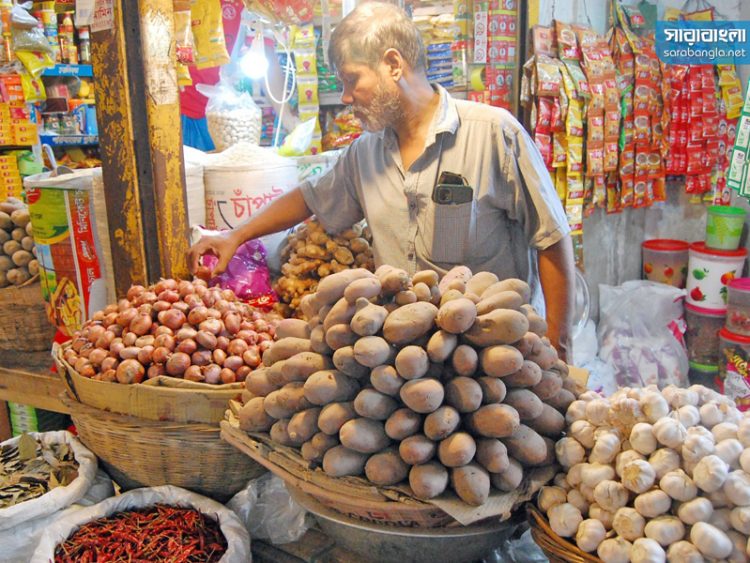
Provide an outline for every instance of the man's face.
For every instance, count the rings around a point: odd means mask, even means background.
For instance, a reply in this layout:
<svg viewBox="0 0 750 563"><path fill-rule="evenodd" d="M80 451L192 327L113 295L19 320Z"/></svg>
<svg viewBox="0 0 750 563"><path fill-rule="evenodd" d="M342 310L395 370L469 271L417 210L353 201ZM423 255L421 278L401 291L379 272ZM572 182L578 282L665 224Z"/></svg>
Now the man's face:
<svg viewBox="0 0 750 563"><path fill-rule="evenodd" d="M366 65L353 63L342 64L339 70L339 75L343 83L342 102L351 106L355 116L361 121L365 130L372 132L378 131L395 124L403 118L403 112L400 105L398 89L393 81L387 76L385 64L373 69Z"/></svg>

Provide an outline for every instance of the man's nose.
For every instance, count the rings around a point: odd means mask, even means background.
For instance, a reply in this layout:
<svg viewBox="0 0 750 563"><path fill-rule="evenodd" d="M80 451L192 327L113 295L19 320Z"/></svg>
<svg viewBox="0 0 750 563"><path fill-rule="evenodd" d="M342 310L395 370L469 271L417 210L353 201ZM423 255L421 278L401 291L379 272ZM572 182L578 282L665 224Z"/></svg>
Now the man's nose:
<svg viewBox="0 0 750 563"><path fill-rule="evenodd" d="M345 105L349 105L353 104L354 100L350 90L349 89L345 87L341 95L341 103Z"/></svg>

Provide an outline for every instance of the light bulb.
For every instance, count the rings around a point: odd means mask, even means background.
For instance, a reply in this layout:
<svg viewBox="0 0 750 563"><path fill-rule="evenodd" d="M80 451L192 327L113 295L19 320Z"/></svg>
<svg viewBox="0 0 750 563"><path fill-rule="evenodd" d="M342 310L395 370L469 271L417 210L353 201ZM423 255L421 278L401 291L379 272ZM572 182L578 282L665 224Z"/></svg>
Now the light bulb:
<svg viewBox="0 0 750 563"><path fill-rule="evenodd" d="M241 71L250 78L255 80L264 77L269 67L269 63L265 55L262 36L259 33L253 40L250 48L241 58L239 64Z"/></svg>

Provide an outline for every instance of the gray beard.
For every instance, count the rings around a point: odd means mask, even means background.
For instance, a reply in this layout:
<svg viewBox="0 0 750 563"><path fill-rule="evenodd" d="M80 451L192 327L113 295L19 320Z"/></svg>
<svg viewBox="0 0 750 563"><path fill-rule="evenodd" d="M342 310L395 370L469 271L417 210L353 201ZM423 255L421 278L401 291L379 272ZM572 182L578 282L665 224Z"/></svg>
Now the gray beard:
<svg viewBox="0 0 750 563"><path fill-rule="evenodd" d="M404 115L397 96L387 91L384 85L381 82L376 88L373 98L368 107L358 106L352 106L362 123L364 129L369 132L376 132L384 129L397 123L403 119Z"/></svg>

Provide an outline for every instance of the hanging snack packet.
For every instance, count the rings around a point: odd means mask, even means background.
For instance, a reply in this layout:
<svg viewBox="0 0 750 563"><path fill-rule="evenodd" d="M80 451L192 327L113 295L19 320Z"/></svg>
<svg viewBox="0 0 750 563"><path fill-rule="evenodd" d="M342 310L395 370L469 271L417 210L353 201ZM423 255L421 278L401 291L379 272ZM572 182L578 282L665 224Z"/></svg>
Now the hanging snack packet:
<svg viewBox="0 0 750 563"><path fill-rule="evenodd" d="M555 29L558 48L558 54L560 59L564 60L568 59L578 61L581 57L581 51L578 45L575 33L571 25L555 20Z"/></svg>
<svg viewBox="0 0 750 563"><path fill-rule="evenodd" d="M536 62L537 85L536 92L536 96L547 96L556 97L559 95L562 78L559 69L552 59L544 55L538 55Z"/></svg>
<svg viewBox="0 0 750 563"><path fill-rule="evenodd" d="M555 40L555 32L551 27L535 25L532 30L532 45L534 54L539 55L545 55L553 58L556 55L557 51Z"/></svg>
<svg viewBox="0 0 750 563"><path fill-rule="evenodd" d="M584 133L582 117L583 113L583 103L578 100L570 100L568 107L568 111L565 122L566 135L573 137L582 137Z"/></svg>
<svg viewBox="0 0 750 563"><path fill-rule="evenodd" d="M583 171L583 139L580 137L568 137L567 142L567 159L568 171L570 175L580 175Z"/></svg>
<svg viewBox="0 0 750 563"><path fill-rule="evenodd" d="M553 159L552 164L553 168L563 168L566 166L567 156L567 140L564 132L557 131L553 133Z"/></svg>
<svg viewBox="0 0 750 563"><path fill-rule="evenodd" d="M195 42L192 28L191 9L189 0L173 0L174 20L175 51L178 63L190 65L195 63Z"/></svg>
<svg viewBox="0 0 750 563"><path fill-rule="evenodd" d="M200 69L224 65L230 62L230 58L226 48L224 34L222 15L222 8L220 3L212 0L193 0L191 7L191 24L194 37L196 51L195 60L196 67Z"/></svg>

